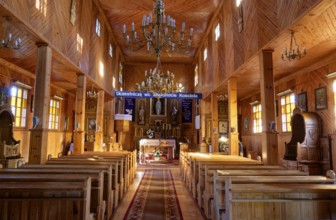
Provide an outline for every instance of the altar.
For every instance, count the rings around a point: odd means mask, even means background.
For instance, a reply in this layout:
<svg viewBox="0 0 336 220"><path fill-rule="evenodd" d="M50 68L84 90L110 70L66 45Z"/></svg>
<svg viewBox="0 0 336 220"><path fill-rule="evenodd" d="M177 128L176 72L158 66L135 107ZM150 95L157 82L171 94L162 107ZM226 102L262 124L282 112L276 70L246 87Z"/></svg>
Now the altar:
<svg viewBox="0 0 336 220"><path fill-rule="evenodd" d="M150 156L152 156L153 152L155 148L160 149L163 153L167 155L167 160L175 159L174 158L174 156L176 147L176 143L175 139L141 139L139 142L140 149L139 150L139 158L140 163L146 163Z"/></svg>

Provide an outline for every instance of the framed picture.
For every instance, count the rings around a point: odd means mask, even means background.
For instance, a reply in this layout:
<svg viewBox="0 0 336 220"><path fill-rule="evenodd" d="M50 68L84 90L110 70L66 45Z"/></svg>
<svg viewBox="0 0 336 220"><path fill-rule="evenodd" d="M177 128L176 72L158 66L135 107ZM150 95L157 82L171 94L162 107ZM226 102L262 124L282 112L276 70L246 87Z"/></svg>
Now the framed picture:
<svg viewBox="0 0 336 220"><path fill-rule="evenodd" d="M218 129L219 133L223 134L227 134L228 128L228 122L226 121L219 121L219 128Z"/></svg>
<svg viewBox="0 0 336 220"><path fill-rule="evenodd" d="M93 134L96 130L96 118L94 117L88 117L87 120L87 131L89 132L93 132Z"/></svg>
<svg viewBox="0 0 336 220"><path fill-rule="evenodd" d="M298 107L300 107L303 112L307 112L308 111L307 102L307 92L301 92L303 93L299 93L298 96Z"/></svg>
<svg viewBox="0 0 336 220"><path fill-rule="evenodd" d="M322 87L315 89L315 108L316 110L320 110L327 109L327 92L326 87Z"/></svg>
<svg viewBox="0 0 336 220"><path fill-rule="evenodd" d="M152 98L150 104L150 105L151 113L150 111L151 116L166 116L166 99L162 98Z"/></svg>

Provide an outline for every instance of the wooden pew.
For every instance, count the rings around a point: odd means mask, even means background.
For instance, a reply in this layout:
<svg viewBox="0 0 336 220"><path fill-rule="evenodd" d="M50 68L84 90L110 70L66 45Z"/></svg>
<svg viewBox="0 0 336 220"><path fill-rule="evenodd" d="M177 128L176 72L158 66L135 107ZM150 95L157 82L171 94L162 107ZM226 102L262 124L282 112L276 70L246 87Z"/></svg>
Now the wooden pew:
<svg viewBox="0 0 336 220"><path fill-rule="evenodd" d="M65 161L63 160L72 161L97 161L104 162L117 163L118 180L119 188L119 194L120 200L123 196L123 195L127 190L128 182L126 177L128 174L125 167L126 163L126 158L123 156L117 156L105 158L97 156L81 155L72 155L68 156L62 156L58 158L52 158L47 161L54 161L56 160L61 161L59 160Z"/></svg>
<svg viewBox="0 0 336 220"><path fill-rule="evenodd" d="M114 163L109 162L85 161L69 161L65 160L65 161L61 160L57 161L58 160L48 160L46 165L49 167L51 165L56 166L61 166L65 169L70 169L72 168L88 170L89 169L97 169L101 166L105 167L106 170L107 168L107 178L111 181L108 181L108 183L109 195L107 199L107 214L108 218L112 215L112 211L116 208L119 203L119 195L118 172L118 165ZM38 165L29 165L29 169L32 166L40 166Z"/></svg>
<svg viewBox="0 0 336 220"><path fill-rule="evenodd" d="M70 157L82 158L86 158L91 157L99 159L112 159L123 158L123 172L124 170L123 175L125 184L121 184L124 185L124 192L126 192L129 185L133 180L135 176L136 172L136 151L131 152L129 151L106 152L99 152L87 151L82 155L70 155Z"/></svg>
<svg viewBox="0 0 336 220"><path fill-rule="evenodd" d="M114 196L114 209L118 205L122 197L123 193L123 187L122 189L121 184L123 181L123 177L121 176L123 172L122 164L121 166L120 163L119 159L115 160L111 159L102 159L98 160L89 158L75 158L63 157L61 158L53 158L47 161L46 163L47 165L52 164L63 164L71 166L74 165L84 165L88 166L93 165L106 165L111 166L112 174L112 188Z"/></svg>
<svg viewBox="0 0 336 220"><path fill-rule="evenodd" d="M225 170L223 169L232 170L283 170L286 168L279 166L274 166L256 165L252 165L238 164L234 165L230 164L225 164L219 163L215 165L213 164L201 164L199 167L199 182L197 186L197 197L198 205L204 210L205 214L209 219L211 215L211 205L210 205L213 198L213 175L218 169Z"/></svg>
<svg viewBox="0 0 336 220"><path fill-rule="evenodd" d="M84 152L84 155L89 155L96 156L107 157L117 155L127 155L127 156L129 159L129 167L131 172L130 173L130 183L134 179L136 175L137 163L137 151L135 150L133 151L125 151L107 152L98 152L88 151Z"/></svg>
<svg viewBox="0 0 336 220"><path fill-rule="evenodd" d="M4 220L23 219L62 219L85 220L91 220L90 210L91 190L91 178L89 177L81 182L4 182L0 182L0 219Z"/></svg>
<svg viewBox="0 0 336 220"><path fill-rule="evenodd" d="M230 165L228 164L235 165L239 165L243 164L248 165L261 165L263 164L259 161L253 160L246 158L238 156L226 155L215 155L193 154L195 155L191 155L190 163L189 176L188 178L190 179L189 185L189 189L192 193L195 199L196 197L197 199L197 188L199 173L198 175L199 169L199 167L203 164L209 164L207 165L216 164L223 164Z"/></svg>
<svg viewBox="0 0 336 220"><path fill-rule="evenodd" d="M91 191L90 212L96 216L96 219L102 220L104 217L105 208L105 204L103 200L103 172L96 173L84 174L65 174L67 173L57 174L25 173L13 173L2 171L0 174L0 182L59 182L82 182L89 177L91 178Z"/></svg>
<svg viewBox="0 0 336 220"><path fill-rule="evenodd" d="M213 219L220 219L220 210L225 209L224 203L226 198L226 193L225 189L229 180L230 185L232 183L246 184L255 183L277 184L282 183L302 183L300 184L313 183L315 184L320 183L335 183L335 178L329 178L322 176L308 176L306 172L295 173L296 170L268 170L264 171L248 170L240 170L236 171L230 170L223 171L219 171L213 175L214 180L213 182L214 194L213 192L214 197L213 208L215 215L212 215Z"/></svg>
<svg viewBox="0 0 336 220"><path fill-rule="evenodd" d="M309 220L322 219L335 219L336 201L336 184L316 184L300 182L300 179L295 183L281 183L267 184L263 183L257 184L239 184L231 183L228 181L225 185L225 211L223 219L227 220L244 219L301 219Z"/></svg>
<svg viewBox="0 0 336 220"><path fill-rule="evenodd" d="M3 172L17 174L21 173L34 174L38 173L43 174L89 174L87 175L94 174L102 172L103 174L103 200L106 201L106 207L105 211L107 216L111 216L114 208L114 193L112 185L114 179L111 166L107 165L79 165L77 164L70 167L68 164L52 165L54 164L48 165L43 165L27 164L17 169L0 169L0 172Z"/></svg>

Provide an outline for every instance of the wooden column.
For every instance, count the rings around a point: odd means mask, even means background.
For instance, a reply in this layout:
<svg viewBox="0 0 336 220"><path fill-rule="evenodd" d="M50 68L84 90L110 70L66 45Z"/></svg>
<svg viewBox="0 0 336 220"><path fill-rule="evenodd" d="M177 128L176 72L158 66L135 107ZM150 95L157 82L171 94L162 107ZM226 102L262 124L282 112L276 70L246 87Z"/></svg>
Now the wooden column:
<svg viewBox="0 0 336 220"><path fill-rule="evenodd" d="M271 127L272 123L275 123L275 106L274 89L273 66L273 61L272 56L273 50L263 50L260 57L260 88L261 94L262 116L262 159L265 164L278 164L278 159L277 134L271 131Z"/></svg>
<svg viewBox="0 0 336 220"><path fill-rule="evenodd" d="M77 79L76 101L75 108L75 121L74 142L74 154L83 154L84 150L85 129L85 114L86 94L86 76L82 74L78 74Z"/></svg>
<svg viewBox="0 0 336 220"><path fill-rule="evenodd" d="M98 93L97 105L96 118L96 127L95 138L94 151L102 151L103 137L103 131L104 125L103 127L104 119L104 91L102 90L101 89Z"/></svg>
<svg viewBox="0 0 336 220"><path fill-rule="evenodd" d="M48 149L48 131L49 113L50 91L51 64L52 60L52 51L47 44L37 44L38 48L38 53L36 71L35 85L34 98L34 116L38 124L31 129L30 136L29 164L41 164L45 163L47 159Z"/></svg>
<svg viewBox="0 0 336 220"><path fill-rule="evenodd" d="M201 140L202 142L203 138L206 138L206 128L207 130L206 123L205 112L206 106L206 102L205 100L201 100L200 103L200 107L201 107L200 111L201 117ZM199 145L198 148L199 150Z"/></svg>
<svg viewBox="0 0 336 220"><path fill-rule="evenodd" d="M114 131L114 126L115 120L114 122L115 108L115 98L112 98L111 100L107 102L106 107L107 105L107 110L109 113L109 119L107 123L107 130L106 132L109 139L108 141L109 149L111 150L113 146L112 145L116 140L116 135Z"/></svg>
<svg viewBox="0 0 336 220"><path fill-rule="evenodd" d="M237 100L237 82L236 78L233 77L228 80L228 109L229 117L228 115L229 121L229 154L232 155L237 155L239 154L238 141L238 121Z"/></svg>
<svg viewBox="0 0 336 220"><path fill-rule="evenodd" d="M211 138L212 152L217 152L219 151L218 146L218 141L219 137L218 130L218 100L217 96L218 96L217 92L213 92L211 95L211 109L212 127L212 136Z"/></svg>

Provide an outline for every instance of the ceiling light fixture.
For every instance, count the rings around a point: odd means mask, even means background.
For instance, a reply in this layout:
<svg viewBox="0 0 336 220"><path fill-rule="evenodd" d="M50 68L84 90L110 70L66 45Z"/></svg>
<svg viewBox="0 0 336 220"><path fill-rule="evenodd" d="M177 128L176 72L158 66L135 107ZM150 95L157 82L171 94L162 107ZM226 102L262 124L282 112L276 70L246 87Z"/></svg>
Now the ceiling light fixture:
<svg viewBox="0 0 336 220"><path fill-rule="evenodd" d="M22 45L22 41L20 37L14 39L13 34L11 31L11 28L10 21L9 17L4 17L3 20L3 28L4 26L3 38L1 38L0 43L1 46L7 48L16 49L20 49Z"/></svg>
<svg viewBox="0 0 336 220"><path fill-rule="evenodd" d="M163 49L168 48L173 52L176 48L181 51L185 51L187 49L191 46L193 32L193 28L190 28L189 36L187 40L185 40L185 22L182 22L181 32L177 35L176 26L176 22L174 18L170 16L166 16L164 13L164 4L162 0L157 0L153 7L154 7L154 19L152 13L149 14L149 16L144 15L142 21L141 29L142 28L143 39L139 38L136 31L134 22L132 22L130 35L127 33L126 24L123 25L123 36L127 44L131 46L134 49L140 49L146 45L147 50L148 54L152 49L157 57L158 57Z"/></svg>
<svg viewBox="0 0 336 220"><path fill-rule="evenodd" d="M300 59L306 55L306 49L304 48L302 53L300 50L299 44L297 44L296 39L294 35L294 33L292 30L291 34L291 38L290 47L288 51L287 46L284 50L284 51L281 56L282 60L287 61L292 61L296 59Z"/></svg>

